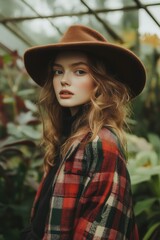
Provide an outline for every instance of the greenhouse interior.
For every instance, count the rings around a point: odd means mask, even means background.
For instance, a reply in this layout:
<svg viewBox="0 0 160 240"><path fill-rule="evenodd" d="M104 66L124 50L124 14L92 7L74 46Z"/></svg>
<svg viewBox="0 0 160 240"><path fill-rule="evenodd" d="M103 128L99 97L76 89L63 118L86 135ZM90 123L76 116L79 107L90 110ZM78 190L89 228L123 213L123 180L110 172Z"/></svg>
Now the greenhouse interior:
<svg viewBox="0 0 160 240"><path fill-rule="evenodd" d="M139 239L148 240L160 240L160 126L159 122L160 116L160 1L156 0L63 0L0 0L0 121L0 194L1 198L0 203L0 240L19 240L21 231L28 224L34 197L43 175L44 148L41 146L42 132L42 123L39 116L37 103L40 90L40 87L32 81L24 66L23 56L25 51L29 48L49 44L53 44L58 42L68 27L75 24L83 24L96 30L102 34L108 41L133 51L141 60L145 67L147 75L146 85L141 94L136 98L132 100L131 115L128 120L127 139L127 165L131 180L133 199L134 212L139 232Z"/></svg>

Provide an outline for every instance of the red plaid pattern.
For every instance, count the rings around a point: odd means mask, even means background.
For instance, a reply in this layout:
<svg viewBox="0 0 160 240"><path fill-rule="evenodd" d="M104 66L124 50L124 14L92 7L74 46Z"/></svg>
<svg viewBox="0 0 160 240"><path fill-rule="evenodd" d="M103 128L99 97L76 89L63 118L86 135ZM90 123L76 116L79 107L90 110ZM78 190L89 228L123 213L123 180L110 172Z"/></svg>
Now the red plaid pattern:
<svg viewBox="0 0 160 240"><path fill-rule="evenodd" d="M107 128L103 128L95 139L86 145L81 144L82 140L76 141L70 148L66 157L62 162L55 177L53 185L53 194L50 203L50 211L48 215L48 221L46 224L45 232L43 240L107 240L137 240L139 239L134 217L132 202L132 197L130 179L126 166L124 156L120 149L118 140L115 134Z"/></svg>

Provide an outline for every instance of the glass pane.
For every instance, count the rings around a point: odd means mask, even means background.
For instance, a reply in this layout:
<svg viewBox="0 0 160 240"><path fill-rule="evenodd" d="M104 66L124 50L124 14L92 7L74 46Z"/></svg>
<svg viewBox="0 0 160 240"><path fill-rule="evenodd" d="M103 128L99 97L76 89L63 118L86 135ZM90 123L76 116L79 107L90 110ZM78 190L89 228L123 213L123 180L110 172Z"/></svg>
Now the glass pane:
<svg viewBox="0 0 160 240"><path fill-rule="evenodd" d="M155 18L159 23L160 25L160 4L159 6L149 7L148 8L148 9L150 12Z"/></svg>
<svg viewBox="0 0 160 240"><path fill-rule="evenodd" d="M8 48L13 51L17 49L19 54L23 54L24 50L24 49L28 48L28 45L23 42L10 31L6 28L4 26L0 25L0 42Z"/></svg>
<svg viewBox="0 0 160 240"><path fill-rule="evenodd" d="M56 40L58 35L57 31L47 20L43 19L37 19L35 20L26 21L19 23L16 24L16 25L21 31L22 32L26 35L27 33L27 38L31 43L32 45L41 44L53 42L54 37Z"/></svg>
<svg viewBox="0 0 160 240"><path fill-rule="evenodd" d="M148 4L159 3L160 5L160 1L158 0L153 0L155 1L151 0L141 0L140 2L143 4Z"/></svg>
<svg viewBox="0 0 160 240"><path fill-rule="evenodd" d="M0 15L7 17L11 17L28 16L33 16L36 14L25 4L23 3L25 2L18 0L9 0L3 1L5 0L0 0Z"/></svg>
<svg viewBox="0 0 160 240"><path fill-rule="evenodd" d="M41 0L25 0L25 2L26 2L36 10L39 14L44 15L52 15L56 13L73 12L73 11L78 12L82 10L86 10L86 8L81 4L79 0L70 1L58 0L49 0L45 1Z"/></svg>
<svg viewBox="0 0 160 240"><path fill-rule="evenodd" d="M140 10L139 13L140 14L139 17L140 24L139 25L139 32L142 34L148 33L152 34L156 34L160 36L160 28L154 21L147 13L145 10Z"/></svg>

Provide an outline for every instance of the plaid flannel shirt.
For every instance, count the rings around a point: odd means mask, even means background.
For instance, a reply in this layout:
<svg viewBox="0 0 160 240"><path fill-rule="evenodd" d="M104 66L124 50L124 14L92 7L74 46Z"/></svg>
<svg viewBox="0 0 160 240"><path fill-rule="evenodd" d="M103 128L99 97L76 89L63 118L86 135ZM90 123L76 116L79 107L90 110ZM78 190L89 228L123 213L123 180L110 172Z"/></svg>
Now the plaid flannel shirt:
<svg viewBox="0 0 160 240"><path fill-rule="evenodd" d="M87 144L86 145L82 144L83 140L77 140L70 148L66 156L63 160L56 174L53 184L53 193L50 202L50 208L44 234L43 240L128 240L137 240L139 239L134 217L130 179L126 166L126 162L117 138L115 134L107 128L103 128L95 139ZM37 193L35 204L38 198L43 182L42 182Z"/></svg>

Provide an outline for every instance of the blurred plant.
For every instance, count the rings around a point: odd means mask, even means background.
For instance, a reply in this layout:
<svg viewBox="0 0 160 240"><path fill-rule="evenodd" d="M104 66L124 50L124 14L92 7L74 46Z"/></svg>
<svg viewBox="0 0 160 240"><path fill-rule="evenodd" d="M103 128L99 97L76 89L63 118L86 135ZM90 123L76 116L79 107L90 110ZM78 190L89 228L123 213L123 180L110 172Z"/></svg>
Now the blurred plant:
<svg viewBox="0 0 160 240"><path fill-rule="evenodd" d="M160 38L156 35L147 35L147 34L141 37L141 54L147 73L147 79L145 88L142 95L137 98L133 101L133 107L134 117L137 123L133 126L133 130L136 135L143 136L147 138L147 133L150 132L154 133L160 136L160 126L158 122L158 120L160 117L160 93L159 95L160 89Z"/></svg>
<svg viewBox="0 0 160 240"><path fill-rule="evenodd" d="M29 99L34 99L35 95L35 90L34 86L30 91L28 84L27 77L22 64L20 65L21 60L16 53L10 55L6 55L0 58L1 73L0 78L1 83L0 88L0 193L1 197L0 202L0 239L13 240L18 240L20 231L28 222L31 207L36 190L42 174L43 153L39 145L41 136L41 124L38 118L36 105Z"/></svg>
<svg viewBox="0 0 160 240"><path fill-rule="evenodd" d="M29 216L31 206L36 189L42 173L42 162L43 162L41 149L38 147L40 138L41 137L40 132L41 125L38 119L34 117L32 112L25 106L25 102L18 97L3 102L3 107L6 113L5 115L3 111L3 122L1 122L1 129L0 152L0 192L1 196L0 206L1 204L0 217L1 223L0 230L1 234L3 232L5 239L18 239L18 230L22 229L26 223ZM13 104L16 106L18 102L21 103L25 109L26 112L20 112L23 110L20 108L16 112L16 116L14 116L8 120L6 120L11 113L11 105L14 103L11 101L17 102ZM2 100L2 94L1 97Z"/></svg>
<svg viewBox="0 0 160 240"><path fill-rule="evenodd" d="M140 235L140 239L147 240L157 240L160 235L160 147L159 149L160 143L160 139L157 135L153 134L148 134L149 143L146 139L138 137L137 136L128 134L128 146L129 156L128 167L131 177L132 187L135 204L135 212L139 229Z"/></svg>
<svg viewBox="0 0 160 240"><path fill-rule="evenodd" d="M143 95L138 97L137 99L133 101L133 112L135 113L134 117L136 121L132 125L132 131L138 136L128 135L129 141L129 168L131 176L135 205L135 211L140 233L140 239L147 240L155 240L159 239L160 233L160 136L160 126L158 122L160 115L160 97L159 93L160 89L160 50L159 46L160 40L156 35L146 35L141 37L141 53L147 72L147 80ZM137 137L142 136L146 138Z"/></svg>

